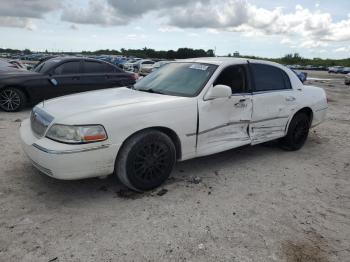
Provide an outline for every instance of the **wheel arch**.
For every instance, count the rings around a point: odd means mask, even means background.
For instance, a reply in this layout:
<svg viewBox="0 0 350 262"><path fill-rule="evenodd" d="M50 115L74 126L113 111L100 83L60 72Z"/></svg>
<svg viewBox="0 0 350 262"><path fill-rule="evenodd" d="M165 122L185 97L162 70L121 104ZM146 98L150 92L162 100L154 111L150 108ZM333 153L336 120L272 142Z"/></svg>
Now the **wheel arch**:
<svg viewBox="0 0 350 262"><path fill-rule="evenodd" d="M293 117L298 114L300 113L304 113L309 117L310 127L313 120L313 110L309 107L303 107L294 114Z"/></svg>
<svg viewBox="0 0 350 262"><path fill-rule="evenodd" d="M117 155L117 160L121 148L124 146L125 142L135 135L148 130L154 130L159 131L165 134L171 139L174 144L176 151L176 159L181 159L182 153L181 142L179 137L175 131L167 127L159 126L152 126L154 127L149 127L142 129L139 130L133 133L126 138L121 145L119 151Z"/></svg>
<svg viewBox="0 0 350 262"><path fill-rule="evenodd" d="M15 88L21 90L25 95L27 99L27 102L30 102L31 100L31 98L25 87L21 85L11 84L7 84L9 85L5 85L0 88L0 90L2 90L8 88Z"/></svg>
<svg viewBox="0 0 350 262"><path fill-rule="evenodd" d="M306 106L306 107L301 108L295 112L289 120L287 125L286 126L285 132L287 132L289 127L290 123L292 120L297 114L304 113L309 117L309 121L310 127L311 127L313 119L313 114L314 116L313 110L309 107Z"/></svg>

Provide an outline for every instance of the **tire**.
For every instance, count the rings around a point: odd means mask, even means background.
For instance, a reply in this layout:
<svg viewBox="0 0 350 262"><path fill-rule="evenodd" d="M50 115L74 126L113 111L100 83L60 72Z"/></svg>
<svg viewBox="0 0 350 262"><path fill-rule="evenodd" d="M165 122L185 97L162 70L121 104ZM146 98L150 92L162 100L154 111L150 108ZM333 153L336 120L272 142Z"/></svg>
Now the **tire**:
<svg viewBox="0 0 350 262"><path fill-rule="evenodd" d="M288 131L286 136L280 140L281 147L286 150L291 151L295 151L300 149L305 143L307 139L309 131L310 125L310 120L308 116L304 113L299 113L294 116L289 125Z"/></svg>
<svg viewBox="0 0 350 262"><path fill-rule="evenodd" d="M134 135L125 142L118 154L115 165L115 171L120 181L130 189L141 192L151 190L159 186L166 181L172 171L176 161L176 150L173 142L167 135L157 130L148 129Z"/></svg>
<svg viewBox="0 0 350 262"><path fill-rule="evenodd" d="M19 89L11 87L9 87L0 90L0 108L3 110L7 112L16 112L22 110L25 106L27 102L27 98L25 94Z"/></svg>

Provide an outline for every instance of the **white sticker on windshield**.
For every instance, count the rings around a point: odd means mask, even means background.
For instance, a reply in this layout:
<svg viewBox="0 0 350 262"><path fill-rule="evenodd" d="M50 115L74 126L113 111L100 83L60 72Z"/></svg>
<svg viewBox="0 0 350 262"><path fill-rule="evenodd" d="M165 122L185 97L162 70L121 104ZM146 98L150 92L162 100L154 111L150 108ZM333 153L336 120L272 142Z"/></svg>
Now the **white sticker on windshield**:
<svg viewBox="0 0 350 262"><path fill-rule="evenodd" d="M188 68L195 69L205 71L208 69L208 66L200 64L193 64Z"/></svg>

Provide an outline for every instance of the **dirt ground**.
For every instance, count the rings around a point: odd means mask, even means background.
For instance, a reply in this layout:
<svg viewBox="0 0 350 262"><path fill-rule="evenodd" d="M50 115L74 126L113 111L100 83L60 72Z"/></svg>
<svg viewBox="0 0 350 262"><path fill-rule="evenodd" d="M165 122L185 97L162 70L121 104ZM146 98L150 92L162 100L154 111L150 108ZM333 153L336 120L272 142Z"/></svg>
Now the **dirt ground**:
<svg viewBox="0 0 350 262"><path fill-rule="evenodd" d="M249 146L202 158L178 163L172 176L164 186L152 192L139 194L128 191L113 177L104 180L92 179L77 181L59 181L38 173L31 165L21 149L18 134L19 122L29 116L29 111L11 114L0 112L0 261L240 261L272 261L303 262L350 261L350 88L343 85L343 76L332 75L330 80L312 80L307 83L322 86L327 92L330 101L327 121L311 131L306 145L299 152L286 152L273 145ZM309 77L330 79L326 72L309 72Z"/></svg>

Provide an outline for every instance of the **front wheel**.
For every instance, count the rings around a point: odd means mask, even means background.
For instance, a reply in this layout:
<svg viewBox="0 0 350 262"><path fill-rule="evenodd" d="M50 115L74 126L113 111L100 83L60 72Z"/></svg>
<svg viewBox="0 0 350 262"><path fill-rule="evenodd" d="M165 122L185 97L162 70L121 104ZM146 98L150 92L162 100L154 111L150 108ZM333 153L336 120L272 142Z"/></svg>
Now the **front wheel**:
<svg viewBox="0 0 350 262"><path fill-rule="evenodd" d="M115 170L118 177L122 183L131 189L137 191L146 191L154 189L164 183L169 176L174 166L176 159L176 152L175 147L171 139L165 134L159 131L150 129L136 134L127 140L122 147L119 153L116 161Z"/></svg>
<svg viewBox="0 0 350 262"><path fill-rule="evenodd" d="M10 112L14 112L19 111L25 107L26 103L26 97L24 93L20 90L16 88L8 87L10 88L5 88L1 90L0 91L0 108L5 111Z"/></svg>
<svg viewBox="0 0 350 262"><path fill-rule="evenodd" d="M309 131L310 125L310 120L308 116L304 113L298 113L298 114L294 116L290 123L287 134L284 138L283 137L280 141L282 148L287 150L290 151L294 151L298 150L303 146L307 139Z"/></svg>

